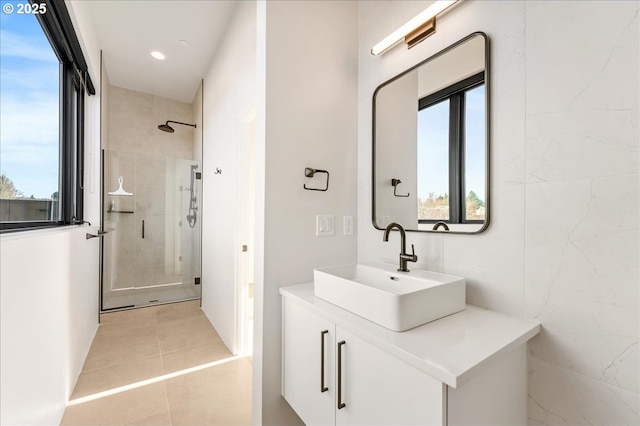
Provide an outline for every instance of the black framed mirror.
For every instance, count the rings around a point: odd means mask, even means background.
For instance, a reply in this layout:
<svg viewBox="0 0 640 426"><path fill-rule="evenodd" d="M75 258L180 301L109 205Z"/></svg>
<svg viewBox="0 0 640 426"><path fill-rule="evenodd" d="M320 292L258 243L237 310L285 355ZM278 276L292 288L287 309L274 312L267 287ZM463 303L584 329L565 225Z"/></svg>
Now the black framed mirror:
<svg viewBox="0 0 640 426"><path fill-rule="evenodd" d="M383 229L391 222L398 222L408 231L464 233L478 233L487 229L489 222L489 87L489 39L485 33L475 32L377 87L373 94L372 217L374 228Z"/></svg>

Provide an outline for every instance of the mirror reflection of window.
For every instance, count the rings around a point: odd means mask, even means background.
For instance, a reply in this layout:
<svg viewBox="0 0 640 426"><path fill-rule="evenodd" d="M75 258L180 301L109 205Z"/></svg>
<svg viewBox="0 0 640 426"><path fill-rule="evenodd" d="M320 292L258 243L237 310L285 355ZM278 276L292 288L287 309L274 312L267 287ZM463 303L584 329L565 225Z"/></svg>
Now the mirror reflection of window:
<svg viewBox="0 0 640 426"><path fill-rule="evenodd" d="M449 223L480 223L486 218L485 163L485 97L484 73L480 72L418 100L418 151L417 159L418 181L418 222L424 224L442 221Z"/></svg>
<svg viewBox="0 0 640 426"><path fill-rule="evenodd" d="M466 196L465 200L464 221L485 221L486 215L485 164L486 160L485 133L485 86L481 85L467 91L465 95L465 156L465 179L464 186Z"/></svg>
<svg viewBox="0 0 640 426"><path fill-rule="evenodd" d="M425 221L447 221L450 217L449 194L449 118L450 103L448 99L418 111L417 153L418 187L418 219Z"/></svg>

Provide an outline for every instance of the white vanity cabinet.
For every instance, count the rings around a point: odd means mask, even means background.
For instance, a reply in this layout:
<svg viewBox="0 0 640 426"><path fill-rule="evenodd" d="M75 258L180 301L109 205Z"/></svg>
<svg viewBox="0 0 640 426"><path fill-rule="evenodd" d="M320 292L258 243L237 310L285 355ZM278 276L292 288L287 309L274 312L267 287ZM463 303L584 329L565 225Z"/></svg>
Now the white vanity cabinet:
<svg viewBox="0 0 640 426"><path fill-rule="evenodd" d="M512 318L470 306L465 311L405 332L393 332L313 296L313 283L281 288L283 298L282 395L307 425L514 425L526 423L526 341L539 332L539 324Z"/></svg>
<svg viewBox="0 0 640 426"><path fill-rule="evenodd" d="M288 303L284 302L283 309L283 342L283 370L282 393L285 398L307 425L330 425L335 423L334 407L335 391L335 378L333 374L335 357L335 325L295 303Z"/></svg>
<svg viewBox="0 0 640 426"><path fill-rule="evenodd" d="M442 424L443 404L441 383L344 329L317 315L293 301L286 299L284 304L283 379L282 394L307 425L373 425L380 424L397 425Z"/></svg>

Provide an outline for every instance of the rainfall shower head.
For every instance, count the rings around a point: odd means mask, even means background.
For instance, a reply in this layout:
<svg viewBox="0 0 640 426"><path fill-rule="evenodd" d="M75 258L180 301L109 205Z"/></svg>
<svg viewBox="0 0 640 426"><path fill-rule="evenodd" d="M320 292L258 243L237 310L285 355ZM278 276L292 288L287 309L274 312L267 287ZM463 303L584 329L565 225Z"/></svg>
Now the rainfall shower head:
<svg viewBox="0 0 640 426"><path fill-rule="evenodd" d="M172 127L165 123L158 126L158 129L169 133L174 133L174 129Z"/></svg>
<svg viewBox="0 0 640 426"><path fill-rule="evenodd" d="M169 133L174 133L175 130L167 123L173 123L192 127L196 128L196 124L191 124L174 121L169 120L164 124L158 125L158 129Z"/></svg>

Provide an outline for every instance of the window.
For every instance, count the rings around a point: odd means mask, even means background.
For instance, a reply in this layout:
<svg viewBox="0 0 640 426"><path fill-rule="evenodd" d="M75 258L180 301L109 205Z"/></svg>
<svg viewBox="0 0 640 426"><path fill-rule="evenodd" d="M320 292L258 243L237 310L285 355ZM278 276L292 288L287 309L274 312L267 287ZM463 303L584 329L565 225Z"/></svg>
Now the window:
<svg viewBox="0 0 640 426"><path fill-rule="evenodd" d="M419 100L418 123L418 215L419 223L433 223L439 221L450 223L483 223L486 217L485 210L486 189L485 184L485 99L484 72L475 75Z"/></svg>
<svg viewBox="0 0 640 426"><path fill-rule="evenodd" d="M83 57L64 2L45 2L4 1L1 15L0 72L0 231L6 231L73 224L82 222L83 201L83 146L84 100L85 90L91 94L95 93L87 74L87 67Z"/></svg>

